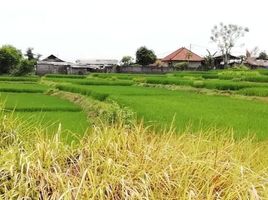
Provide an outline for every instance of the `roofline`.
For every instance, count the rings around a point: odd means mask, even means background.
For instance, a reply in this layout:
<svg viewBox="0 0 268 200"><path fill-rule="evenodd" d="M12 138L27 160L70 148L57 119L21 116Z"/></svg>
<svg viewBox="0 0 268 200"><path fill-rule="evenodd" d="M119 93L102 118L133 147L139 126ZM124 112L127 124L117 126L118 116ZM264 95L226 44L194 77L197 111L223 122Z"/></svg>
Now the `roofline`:
<svg viewBox="0 0 268 200"><path fill-rule="evenodd" d="M204 58L203 58L197 54L193 52L185 47L182 47L178 49L174 52L178 51L174 56L169 59L164 59L163 57L162 61L164 62L167 61L189 61L196 62L200 62L204 60ZM183 50L185 49L190 52L190 53L195 55L196 56L202 58L198 60L185 59L185 60L182 59L178 60L173 60L173 58L177 56L182 50ZM167 58L170 54L167 56L166 56Z"/></svg>

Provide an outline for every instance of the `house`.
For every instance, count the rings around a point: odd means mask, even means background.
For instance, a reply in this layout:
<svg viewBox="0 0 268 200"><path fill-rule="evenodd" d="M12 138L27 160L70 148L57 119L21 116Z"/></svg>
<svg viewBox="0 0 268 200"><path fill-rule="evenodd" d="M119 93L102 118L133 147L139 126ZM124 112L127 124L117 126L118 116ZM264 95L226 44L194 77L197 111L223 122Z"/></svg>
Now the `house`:
<svg viewBox="0 0 268 200"><path fill-rule="evenodd" d="M247 57L245 63L247 65L251 68L253 69L260 68L267 68L268 70L268 60L259 59L255 57Z"/></svg>
<svg viewBox="0 0 268 200"><path fill-rule="evenodd" d="M91 59L93 60L87 59L79 59L81 60L76 60L76 64L70 67L70 73L74 74L78 74L92 72L108 72L112 71L112 69L118 65L118 60L108 59Z"/></svg>
<svg viewBox="0 0 268 200"><path fill-rule="evenodd" d="M76 63L72 63L64 61L60 59L53 55L51 55L46 58L42 60L37 62L36 70L36 74L38 75L53 74L87 74L91 72L99 72L108 70L112 67L117 65L118 61L116 60L77 60Z"/></svg>
<svg viewBox="0 0 268 200"><path fill-rule="evenodd" d="M200 56L188 49L184 47L181 48L170 54L162 59L162 62L166 63L170 66L175 67L179 63L187 63L189 69L196 69L202 66L201 65L201 64L204 59Z"/></svg>
<svg viewBox="0 0 268 200"><path fill-rule="evenodd" d="M118 65L118 60L112 59L90 59L92 60L88 59L89 60L83 59L81 59L76 61L76 64L84 66L92 66L92 68L98 69L102 69L106 67L110 67Z"/></svg>
<svg viewBox="0 0 268 200"><path fill-rule="evenodd" d="M223 69L224 67L224 65L225 55L217 55L215 56L214 57L214 61L215 67L219 69ZM240 64L242 63L242 59L239 57L229 54L227 54L228 61L228 65L233 66L231 65Z"/></svg>
<svg viewBox="0 0 268 200"><path fill-rule="evenodd" d="M42 60L37 62L36 70L36 74L38 75L53 74L66 74L68 73L67 68L71 66L72 64L73 63L66 62L60 59L53 55L51 55L46 58Z"/></svg>

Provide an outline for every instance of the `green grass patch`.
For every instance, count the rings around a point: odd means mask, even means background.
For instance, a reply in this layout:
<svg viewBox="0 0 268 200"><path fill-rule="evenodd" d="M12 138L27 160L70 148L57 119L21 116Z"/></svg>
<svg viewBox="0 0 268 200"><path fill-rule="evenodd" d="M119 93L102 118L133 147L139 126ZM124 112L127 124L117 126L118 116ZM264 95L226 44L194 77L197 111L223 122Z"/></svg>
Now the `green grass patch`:
<svg viewBox="0 0 268 200"><path fill-rule="evenodd" d="M40 126L41 128L45 128L49 134L50 136L54 135L57 131L60 125L62 131L63 131L62 136L70 142L75 139L78 139L74 137L74 133L78 136L82 136L85 132L88 127L89 127L89 123L87 120L86 114L83 112L67 112L61 111L63 112L16 112L15 115L16 116L23 121L24 121L32 125L35 124L36 126Z"/></svg>
<svg viewBox="0 0 268 200"><path fill-rule="evenodd" d="M73 104L68 101L60 99L56 97L42 94L34 93L6 93L2 92L1 94L0 92L0 100L1 102L5 102L5 109L8 110L13 111L11 110L28 112L45 111L59 111L57 112L65 111L69 111L76 112L81 111L81 108Z"/></svg>
<svg viewBox="0 0 268 200"><path fill-rule="evenodd" d="M74 75L60 74L46 74L45 77L50 78L61 78L76 79L84 79L88 76L84 75Z"/></svg>
<svg viewBox="0 0 268 200"><path fill-rule="evenodd" d="M108 94L102 93L104 92L101 93L93 91L89 88L84 86L69 84L59 84L55 86L55 87L60 90L65 91L76 93L78 93L84 95L93 97L93 98L98 100L103 101L108 97Z"/></svg>
<svg viewBox="0 0 268 200"><path fill-rule="evenodd" d="M12 81L16 82L17 81L22 82L26 81L24 82L36 82L40 80L40 78L38 77L18 77L4 76L0 76L0 81Z"/></svg>
<svg viewBox="0 0 268 200"><path fill-rule="evenodd" d="M49 77L44 79L44 80L55 81L53 82L70 83L82 85L114 85L129 86L135 83L132 82L134 81L126 80L110 80L95 78L89 78L80 80L76 79L66 78L53 78Z"/></svg>
<svg viewBox="0 0 268 200"><path fill-rule="evenodd" d="M7 92L24 93L41 93L45 92L48 88L47 86L35 83L27 83L19 82L21 83L15 82L0 82L0 92Z"/></svg>
<svg viewBox="0 0 268 200"><path fill-rule="evenodd" d="M268 88L263 88L259 87L261 88L247 88L237 91L238 94L249 96L254 96L267 97L268 95Z"/></svg>
<svg viewBox="0 0 268 200"><path fill-rule="evenodd" d="M139 117L144 119L148 123L152 122L161 126L169 126L175 116L174 126L182 131L190 127L194 130L207 129L212 127L229 128L233 128L235 132L236 137L244 137L248 134L256 134L259 139L264 139L268 137L268 104L261 102L238 99L234 99L229 97L219 96L204 95L191 92L179 91L170 91L163 89L151 88L144 88L140 90L134 87L122 87L112 86L108 87L94 86L89 86L89 89L98 93L103 92L110 94L109 98L113 99L123 106L127 106L137 113ZM147 96L146 89L150 95Z"/></svg>

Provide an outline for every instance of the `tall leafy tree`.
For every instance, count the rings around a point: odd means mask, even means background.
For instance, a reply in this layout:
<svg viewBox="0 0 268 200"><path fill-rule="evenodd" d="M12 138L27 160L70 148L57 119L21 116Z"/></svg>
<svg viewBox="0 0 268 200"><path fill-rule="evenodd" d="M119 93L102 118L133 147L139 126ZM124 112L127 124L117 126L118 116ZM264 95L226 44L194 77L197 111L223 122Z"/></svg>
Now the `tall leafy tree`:
<svg viewBox="0 0 268 200"><path fill-rule="evenodd" d="M9 73L13 70L19 65L21 60L23 57L21 51L10 45L5 45L0 48L0 74Z"/></svg>
<svg viewBox="0 0 268 200"><path fill-rule="evenodd" d="M132 64L133 62L133 58L130 56L124 56L121 60L121 65L124 66L128 66Z"/></svg>
<svg viewBox="0 0 268 200"><path fill-rule="evenodd" d="M213 69L215 66L215 61L214 56L215 56L217 52L215 52L212 54L207 48L208 55L204 57L204 65L205 69Z"/></svg>
<svg viewBox="0 0 268 200"><path fill-rule="evenodd" d="M268 56L264 50L262 53L261 51L258 57L259 59L266 60L268 59Z"/></svg>
<svg viewBox="0 0 268 200"><path fill-rule="evenodd" d="M143 46L139 48L136 53L136 62L141 65L145 66L151 64L155 62L157 58L153 50L150 50L148 49L144 46Z"/></svg>
<svg viewBox="0 0 268 200"><path fill-rule="evenodd" d="M224 62L226 66L228 63L228 54L232 53L231 52L231 49L235 46L240 38L245 36L245 33L249 32L249 30L247 27L237 26L239 25L230 24L226 25L222 23L220 23L219 26L215 25L211 31L212 35L210 39L217 44L218 47L222 53L222 54L224 57Z"/></svg>
<svg viewBox="0 0 268 200"><path fill-rule="evenodd" d="M35 56L33 52L33 48L29 47L26 51L25 57L26 56L28 60L35 60Z"/></svg>

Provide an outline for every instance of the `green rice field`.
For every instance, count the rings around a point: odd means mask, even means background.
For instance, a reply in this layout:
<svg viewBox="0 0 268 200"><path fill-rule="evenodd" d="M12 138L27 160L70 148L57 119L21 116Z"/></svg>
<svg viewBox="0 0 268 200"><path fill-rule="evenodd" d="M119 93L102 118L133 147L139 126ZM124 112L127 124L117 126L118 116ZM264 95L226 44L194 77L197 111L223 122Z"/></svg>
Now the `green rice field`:
<svg viewBox="0 0 268 200"><path fill-rule="evenodd" d="M194 131L205 129L214 129L216 128L233 130L236 137L239 138L256 135L257 138L262 140L268 138L268 103L265 99L268 95L268 85L267 80L268 74L265 70L243 71L221 70L223 71L195 72L186 71L169 74L152 75L140 74L114 74L94 73L87 76L71 75L47 75L39 79L35 77L30 83L31 78L17 78L13 81L8 81L6 77L0 78L0 100L5 102L5 110L8 112L15 111L21 117L36 119L35 121L39 121L43 116L45 123L50 122L62 122L62 127L73 131L77 131L83 134L83 131L90 126L87 122L86 115L79 106L58 97L47 95L45 91L54 90L59 90L91 97L97 100L108 104L112 101L116 102L122 107L126 107L133 111L137 116L139 120L144 120L146 124L151 125L157 128L168 127L172 124L176 129L182 132L187 129ZM253 98L249 99L247 96L263 97L263 101ZM181 88L172 91L172 86ZM198 92L206 89L207 93ZM228 95L220 95L223 91Z"/></svg>
<svg viewBox="0 0 268 200"><path fill-rule="evenodd" d="M6 77L1 79L0 76L0 101L5 113L14 115L20 119L32 125L41 126L49 133L47 134L53 135L57 131L60 126L65 138L70 141L74 139L74 133L78 134L83 135L88 127L89 127L89 123L87 119L86 113L84 113L80 107L66 100L61 99L58 97L47 95L45 92L52 88L38 82L28 81L33 79L31 78L21 78L15 77L13 81L7 80ZM35 77L33 80L37 80Z"/></svg>

